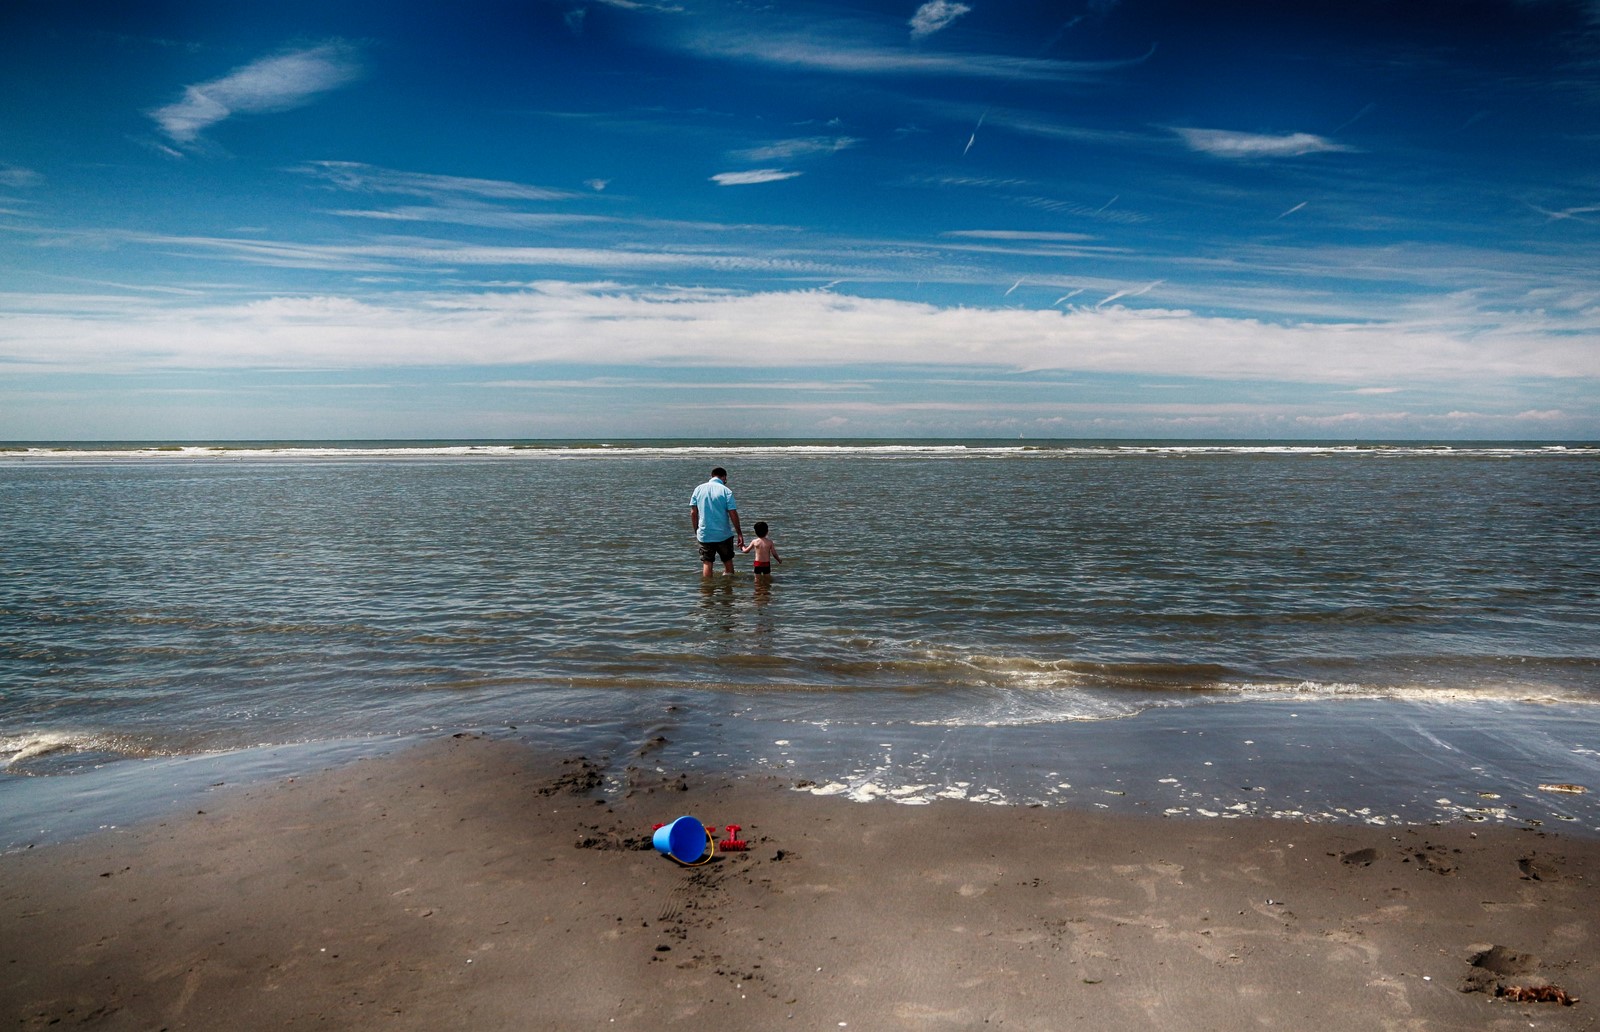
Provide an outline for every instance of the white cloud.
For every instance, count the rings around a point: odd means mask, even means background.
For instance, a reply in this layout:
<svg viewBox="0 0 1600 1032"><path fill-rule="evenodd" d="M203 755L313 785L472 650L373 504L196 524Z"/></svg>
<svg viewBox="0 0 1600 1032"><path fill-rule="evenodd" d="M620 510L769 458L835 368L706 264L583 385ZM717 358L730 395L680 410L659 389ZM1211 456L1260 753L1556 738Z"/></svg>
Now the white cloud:
<svg viewBox="0 0 1600 1032"><path fill-rule="evenodd" d="M342 217L384 221L447 224L506 229L527 229L615 221L605 216L555 213L534 213L476 204L447 204L443 205L408 205L387 209L333 209L328 213Z"/></svg>
<svg viewBox="0 0 1600 1032"><path fill-rule="evenodd" d="M279 112L303 106L320 94L348 84L361 74L355 50L344 43L332 43L264 58L236 69L222 78L186 87L181 100L149 112L167 136L179 143L191 143L207 128L233 115Z"/></svg>
<svg viewBox="0 0 1600 1032"><path fill-rule="evenodd" d="M640 2L640 0L597 0L600 4L630 11L645 11L661 13L682 13L685 9L679 5L668 3L656 3Z"/></svg>
<svg viewBox="0 0 1600 1032"><path fill-rule="evenodd" d="M757 365L849 368L864 362L1038 370L1360 386L1374 383L1479 386L1504 394L1503 384L1541 378L1595 381L1596 371L1588 339L1555 335L1534 349L1516 332L1455 333L1402 323L1279 325L1251 319L1204 317L1183 310L956 308L808 290L740 294L686 289L627 290L608 285L551 283L520 291L377 297L284 297L225 305L96 299L0 297L0 363L104 371L164 368L368 368L392 366L578 362L622 365Z"/></svg>
<svg viewBox="0 0 1600 1032"><path fill-rule="evenodd" d="M764 272L836 276L864 275L864 268L808 258L721 251L704 251L631 248L542 247L507 245L479 245L446 240L388 237L374 243L331 245L236 238L121 234L110 238L149 246L157 254L201 255L218 253L247 264L281 268L386 271L418 267L440 269L464 266L550 267L640 271L690 268L707 272Z"/></svg>
<svg viewBox="0 0 1600 1032"><path fill-rule="evenodd" d="M620 389L659 392L683 392L683 382L656 378L598 376L585 379L496 380L471 385L497 389L530 390L590 390L613 391ZM874 383L855 379L816 381L777 379L752 381L744 380L722 382L698 381L693 385L696 392L727 391L732 392L767 391L786 391L841 393L856 393L874 390Z"/></svg>
<svg viewBox="0 0 1600 1032"><path fill-rule="evenodd" d="M971 176L937 175L933 176L910 177L908 181L916 185L935 187L954 187L1003 190L1036 186L1033 182L1024 179Z"/></svg>
<svg viewBox="0 0 1600 1032"><path fill-rule="evenodd" d="M0 164L0 187L19 189L32 187L41 183L44 179L39 173L23 167L7 164Z"/></svg>
<svg viewBox="0 0 1600 1032"><path fill-rule="evenodd" d="M827 155L856 146L861 141L851 137L809 137L777 141L765 146L730 152L730 158L751 163L789 160L816 155Z"/></svg>
<svg viewBox="0 0 1600 1032"><path fill-rule="evenodd" d="M563 200L578 196L571 192L508 181L402 171L373 166L358 162L322 160L310 162L293 170L328 182L339 188L350 191L433 197L465 195L489 200Z"/></svg>
<svg viewBox="0 0 1600 1032"><path fill-rule="evenodd" d="M708 33L686 41L689 49L706 57L759 61L764 63L849 74L958 76L1013 81L1093 81L1108 71L1141 63L1154 53L1153 49L1135 59L1101 62L1074 62L1045 59L974 54L917 52L869 45L837 38L812 38L794 35Z"/></svg>
<svg viewBox="0 0 1600 1032"><path fill-rule="evenodd" d="M971 10L967 5L949 0L930 0L917 9L910 21L912 39L920 39L940 31Z"/></svg>
<svg viewBox="0 0 1600 1032"><path fill-rule="evenodd" d="M1091 128L1063 122L1037 112L1016 110L991 106L982 108L982 122L1004 127L1017 133L1079 143L1123 147L1148 148L1158 143L1165 143L1165 136L1146 130ZM978 110L975 105L956 105L940 103L928 105L933 112L952 119L971 117Z"/></svg>
<svg viewBox="0 0 1600 1032"><path fill-rule="evenodd" d="M1109 201L1098 206L1049 197L1028 195L1015 195L1007 198L1020 205L1060 214L1065 214L1119 224L1136 224L1151 221L1152 216L1144 213L1111 206Z"/></svg>
<svg viewBox="0 0 1600 1032"><path fill-rule="evenodd" d="M941 236L962 238L1011 241L1072 243L1089 241L1096 238L1086 234L1066 232L1029 231L1007 230L961 230L944 232Z"/></svg>
<svg viewBox="0 0 1600 1032"><path fill-rule="evenodd" d="M709 179L723 186L750 185L781 181L803 175L798 171L789 171L769 168L738 172L727 172L714 175Z"/></svg>
<svg viewBox="0 0 1600 1032"><path fill-rule="evenodd" d="M1409 428L1412 432L1427 429L1445 433L1464 430L1475 431L1482 427L1519 425L1531 431L1543 431L1543 425L1575 420L1573 414L1560 410L1530 410L1514 413L1456 410L1440 413L1430 413L1403 410L1388 412L1350 412L1294 416L1293 422L1305 427L1324 427L1348 433L1363 429L1382 433Z"/></svg>
<svg viewBox="0 0 1600 1032"><path fill-rule="evenodd" d="M1584 216L1600 213L1600 206L1592 205L1570 207L1559 211L1548 210L1534 205L1529 206L1547 216L1548 221L1574 220L1581 222L1593 222L1593 219L1585 218Z"/></svg>
<svg viewBox="0 0 1600 1032"><path fill-rule="evenodd" d="M1222 130L1178 127L1173 130L1193 150L1219 157L1238 160L1295 157L1314 153L1347 152L1354 149L1313 134L1305 133L1292 133L1280 135L1258 134Z"/></svg>

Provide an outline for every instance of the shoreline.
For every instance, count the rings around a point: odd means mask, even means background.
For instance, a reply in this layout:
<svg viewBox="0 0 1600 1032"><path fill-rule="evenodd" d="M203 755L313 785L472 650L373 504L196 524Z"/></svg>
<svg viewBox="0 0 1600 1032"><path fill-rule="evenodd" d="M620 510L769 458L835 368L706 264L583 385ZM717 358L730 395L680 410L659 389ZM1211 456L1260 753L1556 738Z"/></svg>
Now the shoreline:
<svg viewBox="0 0 1600 1032"><path fill-rule="evenodd" d="M842 437L838 438L756 438L733 440L678 438L499 439L489 438L446 439L168 440L0 440L0 465L150 461L261 460L265 461L471 459L541 458L596 459L647 455L691 458L783 454L822 457L866 453L919 453L944 456L1050 458L1155 455L1168 457L1276 455L1368 457L1448 457L1593 458L1600 453L1600 441L1572 438L1194 438L872 438Z"/></svg>
<svg viewBox="0 0 1600 1032"><path fill-rule="evenodd" d="M813 721L797 716L750 718L731 697L676 700L592 723L579 735L564 717L509 727L488 723L157 757L97 760L92 767L0 775L0 855L206 806L217 793L412 748L440 734L462 729L549 753L585 753L600 762L608 796L621 793L627 764L643 760L706 781L770 775L815 795L916 805L947 801L1227 822L1258 817L1293 824L1540 828L1579 838L1600 838L1600 770L1593 752L1579 747L1600 729L1600 707L1567 708L1500 702L1421 704L1393 700L1245 701L1143 710L1126 718L992 726L857 720ZM1542 790L1561 783L1588 789L1575 794Z"/></svg>
<svg viewBox="0 0 1600 1032"><path fill-rule="evenodd" d="M1599 989L1600 842L1545 828L1315 824L1259 819L1195 820L1050 807L863 804L792 791L793 779L761 773L733 779L680 769L660 757L623 769L621 791L605 792L605 771L591 761L463 731L383 756L217 792L185 814L0 857L0 920L7 929L0 1011L22 1028L78 1022L97 1028L474 1027L658 1029L662 1027L931 1028L1230 1028L1258 1021L1278 1027L1586 1028ZM650 825L687 812L717 826L738 822L750 849L684 869L648 847ZM1496 999L1495 987L1551 985L1582 1000L1575 1006Z"/></svg>

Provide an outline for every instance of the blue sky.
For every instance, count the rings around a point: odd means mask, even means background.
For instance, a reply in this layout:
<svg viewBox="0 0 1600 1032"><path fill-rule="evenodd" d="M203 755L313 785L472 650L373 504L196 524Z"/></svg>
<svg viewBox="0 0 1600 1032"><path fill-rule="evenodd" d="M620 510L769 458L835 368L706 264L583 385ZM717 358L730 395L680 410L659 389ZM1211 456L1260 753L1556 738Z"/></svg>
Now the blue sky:
<svg viewBox="0 0 1600 1032"><path fill-rule="evenodd" d="M220 4L11 0L0 13L0 439L865 436L1435 438L1600 439L1600 1L1365 2L759 3L645 0Z"/></svg>

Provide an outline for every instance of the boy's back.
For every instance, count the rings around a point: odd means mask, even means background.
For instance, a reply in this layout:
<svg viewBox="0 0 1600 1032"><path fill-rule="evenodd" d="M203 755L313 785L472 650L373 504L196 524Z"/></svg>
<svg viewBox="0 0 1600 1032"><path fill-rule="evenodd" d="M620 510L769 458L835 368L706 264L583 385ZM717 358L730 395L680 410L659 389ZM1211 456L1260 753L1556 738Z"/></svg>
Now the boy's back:
<svg viewBox="0 0 1600 1032"><path fill-rule="evenodd" d="M783 562L775 546L768 534L768 525L763 521L758 521L755 525L755 537L746 545L740 551L753 554L754 573L762 574L770 572L771 561Z"/></svg>

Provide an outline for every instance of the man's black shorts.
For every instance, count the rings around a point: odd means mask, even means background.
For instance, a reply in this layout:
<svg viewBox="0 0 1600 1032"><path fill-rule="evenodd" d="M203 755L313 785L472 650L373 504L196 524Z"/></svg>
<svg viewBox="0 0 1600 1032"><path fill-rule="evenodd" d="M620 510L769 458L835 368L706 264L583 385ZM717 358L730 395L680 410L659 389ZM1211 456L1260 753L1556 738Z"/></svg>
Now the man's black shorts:
<svg viewBox="0 0 1600 1032"><path fill-rule="evenodd" d="M719 542L699 542L700 557L703 563L712 563L719 558L726 563L733 560L735 538L731 537Z"/></svg>

